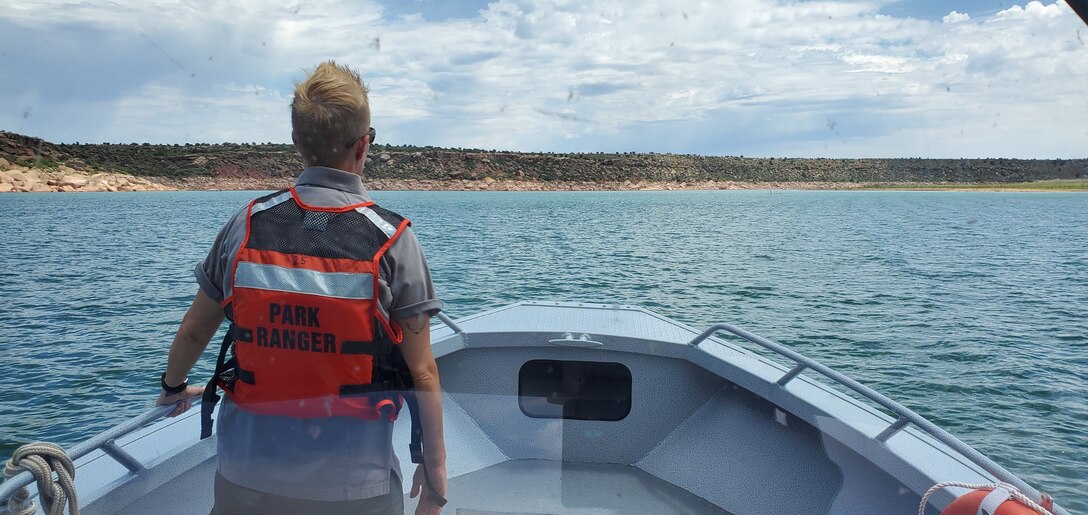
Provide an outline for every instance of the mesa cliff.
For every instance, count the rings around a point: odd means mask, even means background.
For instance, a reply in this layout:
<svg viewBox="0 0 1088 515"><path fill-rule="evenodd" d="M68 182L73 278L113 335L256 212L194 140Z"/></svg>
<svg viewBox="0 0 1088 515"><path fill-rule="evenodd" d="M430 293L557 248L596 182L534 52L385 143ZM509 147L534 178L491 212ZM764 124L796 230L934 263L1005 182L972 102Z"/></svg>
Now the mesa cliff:
<svg viewBox="0 0 1088 515"><path fill-rule="evenodd" d="M712 189L736 187L847 188L876 184L1004 184L1088 178L1088 159L1063 160L973 159L873 159L765 158L638 153L582 153L576 154L530 153L389 145L374 145L366 169L367 182L376 189ZM34 169L49 177L39 191L63 189L66 176L69 188L80 190L78 178L86 176L87 184L107 183L102 189L124 178L124 187L155 189L265 189L285 187L304 167L292 145L268 143L159 145L147 144L54 144L35 137L0 131L0 156L8 167L25 174Z"/></svg>

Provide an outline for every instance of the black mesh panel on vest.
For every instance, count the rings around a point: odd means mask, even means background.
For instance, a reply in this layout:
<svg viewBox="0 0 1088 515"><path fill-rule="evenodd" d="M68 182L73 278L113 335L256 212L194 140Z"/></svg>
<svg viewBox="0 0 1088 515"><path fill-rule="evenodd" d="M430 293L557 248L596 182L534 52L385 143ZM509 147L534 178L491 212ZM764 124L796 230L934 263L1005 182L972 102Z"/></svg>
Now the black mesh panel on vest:
<svg viewBox="0 0 1088 515"><path fill-rule="evenodd" d="M311 230L322 231L326 230L328 222L331 218L332 214L328 212L309 211L305 213L303 221L304 228Z"/></svg>
<svg viewBox="0 0 1088 515"><path fill-rule="evenodd" d="M247 247L260 250L269 250L290 254L298 254L326 258L349 259L371 259L389 238L364 215L354 210L338 213L330 213L324 232L307 229L305 222L306 211L293 201L287 201L269 209L254 214L250 222L250 234Z"/></svg>

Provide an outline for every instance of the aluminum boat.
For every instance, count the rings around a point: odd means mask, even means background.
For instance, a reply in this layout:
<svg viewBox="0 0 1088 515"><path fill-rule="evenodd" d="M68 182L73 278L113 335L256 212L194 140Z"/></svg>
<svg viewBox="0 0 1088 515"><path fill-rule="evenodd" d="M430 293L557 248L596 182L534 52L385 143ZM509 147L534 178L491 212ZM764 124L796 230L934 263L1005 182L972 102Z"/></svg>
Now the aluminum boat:
<svg viewBox="0 0 1088 515"><path fill-rule="evenodd" d="M430 334L442 382L449 480L447 514L518 513L917 514L922 495L939 482L1009 483L1037 502L1040 494L1011 473L910 410L860 384L774 342L724 323L700 331L639 307L581 303L523 302L454 320L440 313ZM161 418L171 407L160 407L68 450L77 465L76 485L82 513L182 514L207 513L211 510L216 437L199 440L199 408L176 418ZM415 469L408 459L409 424L404 416L396 425L394 443L406 474ZM935 515L968 489L951 487L936 490L924 511ZM27 472L0 484L0 499L5 503L17 487L35 488ZM405 494L405 513L411 513L415 502ZM1068 514L1056 504L1052 513Z"/></svg>

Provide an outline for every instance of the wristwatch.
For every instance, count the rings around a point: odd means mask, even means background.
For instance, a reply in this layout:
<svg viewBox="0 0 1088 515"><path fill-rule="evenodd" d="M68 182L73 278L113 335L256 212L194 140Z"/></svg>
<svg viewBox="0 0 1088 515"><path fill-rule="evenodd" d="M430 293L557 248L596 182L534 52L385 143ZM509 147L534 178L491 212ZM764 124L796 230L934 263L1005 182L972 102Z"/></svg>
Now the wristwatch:
<svg viewBox="0 0 1088 515"><path fill-rule="evenodd" d="M168 386L165 380L166 373L164 372L161 377L161 386L163 391L168 395L174 395L185 391L188 385L187 378L179 385L175 386Z"/></svg>

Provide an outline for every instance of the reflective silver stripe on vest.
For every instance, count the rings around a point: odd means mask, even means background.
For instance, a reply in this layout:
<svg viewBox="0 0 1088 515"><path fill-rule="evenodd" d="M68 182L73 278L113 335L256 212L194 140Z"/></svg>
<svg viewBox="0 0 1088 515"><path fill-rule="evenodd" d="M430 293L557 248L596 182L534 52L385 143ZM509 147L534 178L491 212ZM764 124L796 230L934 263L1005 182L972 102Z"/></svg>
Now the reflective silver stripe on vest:
<svg viewBox="0 0 1088 515"><path fill-rule="evenodd" d="M397 228L390 224L374 211L367 207L360 207L355 209L356 211L363 214L390 238L397 232Z"/></svg>
<svg viewBox="0 0 1088 515"><path fill-rule="evenodd" d="M239 262L235 273L234 288L249 288L315 295L356 300L373 298L373 275L369 273L321 272L303 269L281 267L274 265Z"/></svg>
<svg viewBox="0 0 1088 515"><path fill-rule="evenodd" d="M265 201L260 203L254 204L251 211L251 215L276 206L292 198L291 192L288 190Z"/></svg>

